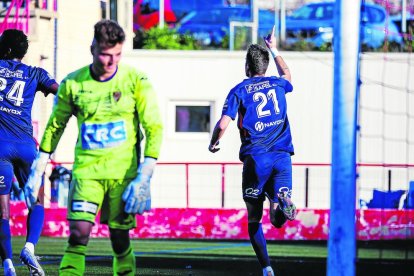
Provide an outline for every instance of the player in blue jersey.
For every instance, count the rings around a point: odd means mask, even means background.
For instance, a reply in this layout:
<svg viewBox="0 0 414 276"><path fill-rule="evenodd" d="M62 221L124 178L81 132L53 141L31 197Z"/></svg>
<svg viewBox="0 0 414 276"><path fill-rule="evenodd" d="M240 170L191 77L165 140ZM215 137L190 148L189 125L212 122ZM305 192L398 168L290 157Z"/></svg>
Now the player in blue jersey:
<svg viewBox="0 0 414 276"><path fill-rule="evenodd" d="M13 177L15 175L22 188L26 182L31 170L31 166L37 154L36 145L34 140L31 116L32 107L36 92L41 90L45 95L57 93L58 85L54 79L43 69L26 65L21 62L28 49L28 38L21 30L10 29L4 31L0 38L0 169L0 251L5 275L15 275L15 270L12 261L12 252L10 226L9 222L10 214L9 206ZM26 243L20 255L21 261L28 266L31 275L45 275L34 254L34 248L40 237L43 225L44 212L43 203L38 202L30 207L27 222L27 234Z"/></svg>
<svg viewBox="0 0 414 276"><path fill-rule="evenodd" d="M276 48L276 40L273 32L265 38L265 42L273 57L280 77L272 76L265 76L269 62L269 54L266 48L257 44L250 45L246 57L245 69L247 78L233 88L229 93L224 104L221 117L215 126L209 146L209 150L214 153L219 150L218 145L220 139L231 121L238 117L238 127L240 132L241 144L239 158L243 162L242 185L242 191L248 214L248 230L251 243L262 268L264 276L274 276L267 250L266 241L262 229L263 202L267 196L270 202L270 220L276 228L281 228L287 219L294 220L296 213L296 208L290 199L292 190L292 170L291 157L294 153L289 123L287 115L287 107L285 94L292 91L291 76L289 69Z"/></svg>

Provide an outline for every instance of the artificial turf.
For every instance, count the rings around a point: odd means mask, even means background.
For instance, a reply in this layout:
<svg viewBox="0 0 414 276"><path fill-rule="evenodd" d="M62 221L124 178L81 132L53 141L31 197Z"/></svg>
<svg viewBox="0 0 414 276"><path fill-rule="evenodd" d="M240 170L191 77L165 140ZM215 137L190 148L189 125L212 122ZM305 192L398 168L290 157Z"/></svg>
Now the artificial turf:
<svg viewBox="0 0 414 276"><path fill-rule="evenodd" d="M137 260L137 275L212 275L216 276L225 275L260 275L260 269L249 241L183 240L145 240L139 239L131 241ZM283 242L273 241L268 243L268 250L272 260L272 266L277 267L281 275L326 275L326 269L327 247L326 242L311 242L301 241ZM402 275L413 275L414 263L414 248L411 241L400 242L374 243L359 243L358 248L357 275L363 275L367 272L371 275L386 275L381 273L393 272L393 276ZM93 238L89 243L87 254L85 275L112 275L111 245L108 238ZM40 261L47 275L58 275L59 263L66 245L67 238L58 238L42 237L36 249L36 254L42 257ZM18 254L24 243L24 237L13 237L14 261L16 267L17 275L28 275L27 269L18 262Z"/></svg>

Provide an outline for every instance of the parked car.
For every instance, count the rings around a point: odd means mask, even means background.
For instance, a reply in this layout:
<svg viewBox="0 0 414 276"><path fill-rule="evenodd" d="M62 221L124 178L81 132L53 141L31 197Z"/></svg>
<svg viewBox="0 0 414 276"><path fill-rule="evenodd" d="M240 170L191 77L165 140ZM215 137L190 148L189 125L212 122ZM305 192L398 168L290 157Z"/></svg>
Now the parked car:
<svg viewBox="0 0 414 276"><path fill-rule="evenodd" d="M303 6L294 11L291 15L286 18L286 44L291 45L302 40L312 44L317 47L324 45L332 45L334 22L334 8L335 2L321 2L317 3L310 3ZM387 20L387 14L385 9L381 6L373 4L364 3L361 7L361 12L360 37L362 45L375 49L380 47L384 42L386 34L385 30L387 30L387 41L401 45L402 39L394 22Z"/></svg>
<svg viewBox="0 0 414 276"><path fill-rule="evenodd" d="M237 7L226 7L214 9L209 9L191 12L178 23L177 31L182 34L189 33L204 46L216 46L222 44L223 40L230 32L230 22L233 21L252 22L252 15L250 7L246 6L239 6ZM258 30L259 36L264 36L270 32L275 22L275 15L273 12L266 10L259 10L259 28Z"/></svg>
<svg viewBox="0 0 414 276"><path fill-rule="evenodd" d="M216 7L222 7L224 4L223 0L164 0L164 15L165 23L172 26L176 23L187 14L191 11L202 9L208 9ZM135 31L139 29L147 30L153 27L158 25L159 21L159 0L134 0L133 18L134 30Z"/></svg>

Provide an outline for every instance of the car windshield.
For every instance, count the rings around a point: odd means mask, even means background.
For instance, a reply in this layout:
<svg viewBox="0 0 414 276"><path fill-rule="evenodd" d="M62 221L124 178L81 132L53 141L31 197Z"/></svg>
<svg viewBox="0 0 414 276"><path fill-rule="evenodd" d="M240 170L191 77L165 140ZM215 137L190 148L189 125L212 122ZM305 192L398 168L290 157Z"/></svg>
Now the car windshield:
<svg viewBox="0 0 414 276"><path fill-rule="evenodd" d="M380 23L384 21L386 16L384 12L374 7L364 6L362 6L361 11L361 20L362 22L375 23Z"/></svg>
<svg viewBox="0 0 414 276"><path fill-rule="evenodd" d="M159 1L157 0L143 0L140 4L140 10L142 14L149 14L155 12L159 9ZM137 1L137 0L135 0L134 3L135 6Z"/></svg>
<svg viewBox="0 0 414 276"><path fill-rule="evenodd" d="M324 4L326 5L310 5L304 6L296 10L291 14L290 18L294 19L303 20L328 20L333 19L333 14L334 6L333 4L329 5Z"/></svg>

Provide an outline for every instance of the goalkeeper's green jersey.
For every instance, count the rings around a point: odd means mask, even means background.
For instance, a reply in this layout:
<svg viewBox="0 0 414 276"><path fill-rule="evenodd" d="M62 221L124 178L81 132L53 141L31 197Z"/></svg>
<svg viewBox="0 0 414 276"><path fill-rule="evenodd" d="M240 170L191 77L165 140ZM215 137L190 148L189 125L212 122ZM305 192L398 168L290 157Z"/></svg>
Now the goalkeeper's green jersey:
<svg viewBox="0 0 414 276"><path fill-rule="evenodd" d="M156 95L146 75L130 66L119 64L117 71L112 78L105 81L97 81L91 75L90 66L86 66L68 75L61 83L53 110L47 125L39 148L46 152L53 152L56 148L66 125L72 114L77 117L78 133L73 171L74 177L86 179L117 179L132 178L136 176L139 161L140 141L143 137L140 131L140 124L145 133L145 145L144 156L158 158L162 137L162 125Z"/></svg>

